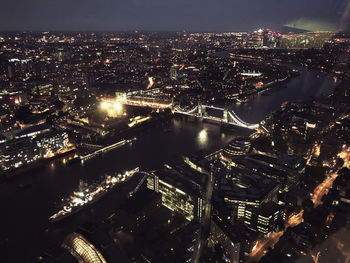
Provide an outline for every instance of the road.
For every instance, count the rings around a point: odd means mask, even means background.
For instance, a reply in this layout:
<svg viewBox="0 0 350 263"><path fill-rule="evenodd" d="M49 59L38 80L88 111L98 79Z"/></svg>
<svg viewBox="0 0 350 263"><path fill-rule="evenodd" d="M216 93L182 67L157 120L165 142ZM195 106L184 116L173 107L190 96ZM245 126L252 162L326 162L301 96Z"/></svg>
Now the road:
<svg viewBox="0 0 350 263"><path fill-rule="evenodd" d="M304 211L302 210L297 214L295 214L290 217L287 221L285 228L285 230L278 232L274 232L270 233L261 240L258 240L252 250L249 257L248 262L257 262L267 253L269 248L273 248L279 240L280 238L288 227L293 227L299 225L303 220L303 215Z"/></svg>
<svg viewBox="0 0 350 263"><path fill-rule="evenodd" d="M257 241L256 245L253 248L249 256L248 263L253 262L257 262L267 253L269 248L273 248L276 245L280 238L284 233L284 231L280 231L282 232L273 232L268 234L264 239Z"/></svg>
<svg viewBox="0 0 350 263"><path fill-rule="evenodd" d="M335 180L338 176L338 172L334 172L336 173L329 174L325 180L315 188L313 193L311 199L314 204L315 208L316 207L322 204L322 199L324 195L327 195Z"/></svg>

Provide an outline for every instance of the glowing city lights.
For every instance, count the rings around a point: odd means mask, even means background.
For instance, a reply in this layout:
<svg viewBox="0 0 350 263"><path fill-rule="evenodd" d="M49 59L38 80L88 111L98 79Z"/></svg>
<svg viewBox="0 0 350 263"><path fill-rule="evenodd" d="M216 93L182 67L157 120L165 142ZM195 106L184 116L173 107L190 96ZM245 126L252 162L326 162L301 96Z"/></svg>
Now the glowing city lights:
<svg viewBox="0 0 350 263"><path fill-rule="evenodd" d="M114 109L119 112L120 111L122 110L122 104L119 102L115 102L113 105Z"/></svg>
<svg viewBox="0 0 350 263"><path fill-rule="evenodd" d="M110 103L103 101L103 103L102 101L100 105L101 109L106 110L110 107Z"/></svg>
<svg viewBox="0 0 350 263"><path fill-rule="evenodd" d="M122 115L123 111L123 105L118 101L102 101L100 104L100 109L103 111L107 112L108 116L112 117L116 117L120 115Z"/></svg>

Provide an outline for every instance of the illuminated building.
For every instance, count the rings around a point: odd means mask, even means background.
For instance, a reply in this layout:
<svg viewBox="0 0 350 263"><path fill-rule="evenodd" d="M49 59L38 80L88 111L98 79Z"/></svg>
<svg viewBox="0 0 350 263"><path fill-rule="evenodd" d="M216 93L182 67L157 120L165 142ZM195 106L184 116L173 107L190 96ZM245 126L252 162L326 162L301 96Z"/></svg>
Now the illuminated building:
<svg viewBox="0 0 350 263"><path fill-rule="evenodd" d="M41 157L39 149L31 139L27 138L20 138L22 139L17 139L3 143L0 147L2 169L7 170L18 168L24 165L30 164L40 159Z"/></svg>
<svg viewBox="0 0 350 263"><path fill-rule="evenodd" d="M250 163L246 166L258 170L262 174L267 177L275 180L280 183L280 191L288 191L289 188L299 183L301 177L305 172L306 163L304 159L294 156L282 155L276 156L272 154L263 154L251 154L246 157L246 160Z"/></svg>
<svg viewBox="0 0 350 263"><path fill-rule="evenodd" d="M53 89L53 85L50 83L39 83L41 84L37 84L33 89L32 87L32 94L40 96L50 96L52 93Z"/></svg>
<svg viewBox="0 0 350 263"><path fill-rule="evenodd" d="M280 206L273 202L264 203L261 207L248 207L244 212L244 218L243 220L244 224L248 229L265 234L272 232L277 232L281 231L284 225L280 223L284 221L284 212Z"/></svg>
<svg viewBox="0 0 350 263"><path fill-rule="evenodd" d="M101 110L106 112L109 117L114 117L114 118L123 114L123 104L119 101L116 99L112 99L114 100L105 100L101 101L100 106L100 108Z"/></svg>
<svg viewBox="0 0 350 263"><path fill-rule="evenodd" d="M247 40L246 45L247 48L262 48L263 46L263 29L258 29L260 30L255 31L247 36Z"/></svg>
<svg viewBox="0 0 350 263"><path fill-rule="evenodd" d="M58 152L68 147L69 140L68 139L68 134L64 131L56 130L52 130L52 131L40 134L35 138L35 140L44 158L47 158L52 157Z"/></svg>
<svg viewBox="0 0 350 263"><path fill-rule="evenodd" d="M72 233L67 236L64 241L62 245L62 247L68 250L76 259L79 263L107 263L107 262L102 255L96 248L96 247L89 242L81 235L77 233Z"/></svg>
<svg viewBox="0 0 350 263"><path fill-rule="evenodd" d="M279 187L276 181L266 178L262 175L252 174L248 171L240 170L234 167L232 170L232 174L221 180L217 194L217 196L222 198L227 208L231 211L224 216L232 222L242 222L248 229L265 234L279 229L279 223L284 217L284 213L280 206L276 205L277 201Z"/></svg>
<svg viewBox="0 0 350 263"><path fill-rule="evenodd" d="M167 99L160 99L152 97L135 96L131 96L133 97L129 97L126 101L123 101L123 104L132 105L130 106L148 107L158 109L163 109L170 108L172 105L172 101Z"/></svg>
<svg viewBox="0 0 350 263"><path fill-rule="evenodd" d="M225 205L229 208L230 212L228 216L232 222L239 221L243 222L248 213L245 211L252 211L252 209L258 209L264 206L264 204L271 202L277 202L279 187L278 183L275 180L267 178L257 172L253 172L248 169L232 166L224 178L222 176L217 186L216 199L218 200L222 200Z"/></svg>
<svg viewBox="0 0 350 263"><path fill-rule="evenodd" d="M49 125L45 124L41 124L37 125L31 126L27 128L25 128L21 130L15 134L15 138L33 137L38 135L42 133L44 133L50 131L51 127Z"/></svg>
<svg viewBox="0 0 350 263"><path fill-rule="evenodd" d="M223 156L225 160L230 161L235 158L239 156L242 156L246 154L250 151L251 147L251 145L250 138L242 137L238 137L240 138L236 138L229 143L223 150L222 155Z"/></svg>
<svg viewBox="0 0 350 263"><path fill-rule="evenodd" d="M223 149L221 156L221 160L229 169L233 169L234 167L245 170L249 170L253 173L257 173L266 177L276 180L280 185L280 191L286 191L291 187L298 184L302 175L303 175L305 171L306 163L304 159L295 156L281 155L276 155L272 153L263 152L253 149L252 151L250 147L249 137L246 142L244 138L239 138L234 140Z"/></svg>
<svg viewBox="0 0 350 263"><path fill-rule="evenodd" d="M156 192L161 194L162 205L173 211L180 213L189 221L196 220L200 221L204 215L205 204L202 195L202 187L194 181L189 178L184 174L167 165L164 168L149 175L147 182L147 187ZM192 170L193 172L198 174L198 171Z"/></svg>
<svg viewBox="0 0 350 263"><path fill-rule="evenodd" d="M322 48L326 42L333 38L334 33L330 32L306 32L304 33L291 33L282 35L280 40L280 44L282 48L295 49L316 48Z"/></svg>
<svg viewBox="0 0 350 263"><path fill-rule="evenodd" d="M115 93L116 97L116 100L120 102L125 102L127 99L127 93L125 92L117 92Z"/></svg>
<svg viewBox="0 0 350 263"><path fill-rule="evenodd" d="M317 130L317 125L314 123L307 122L306 125L305 132L305 136L303 137L307 140L314 140L315 136L316 138L317 132L316 132Z"/></svg>

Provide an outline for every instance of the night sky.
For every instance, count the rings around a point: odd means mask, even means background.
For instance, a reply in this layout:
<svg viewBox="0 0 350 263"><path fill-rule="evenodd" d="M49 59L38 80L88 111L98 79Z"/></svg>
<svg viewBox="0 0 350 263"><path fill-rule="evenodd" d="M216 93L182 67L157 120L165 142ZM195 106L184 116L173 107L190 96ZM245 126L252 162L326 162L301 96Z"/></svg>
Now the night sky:
<svg viewBox="0 0 350 263"><path fill-rule="evenodd" d="M0 15L0 30L110 30L114 31L125 30L196 31L241 31L252 30L262 27L278 30L285 24L293 25L302 27L306 24L323 28L348 28L350 13L350 0L126 0L122 1L118 0L19 0L13 1L1 0ZM346 9L349 15L344 15Z"/></svg>

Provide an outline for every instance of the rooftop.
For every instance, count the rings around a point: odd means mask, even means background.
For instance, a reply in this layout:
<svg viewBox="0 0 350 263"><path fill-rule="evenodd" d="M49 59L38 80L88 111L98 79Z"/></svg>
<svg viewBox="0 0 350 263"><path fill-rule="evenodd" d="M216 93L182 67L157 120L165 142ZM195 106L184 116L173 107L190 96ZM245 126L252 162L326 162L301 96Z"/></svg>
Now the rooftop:
<svg viewBox="0 0 350 263"><path fill-rule="evenodd" d="M43 124L35 125L25 128L16 133L15 136L16 138L25 137L29 136L28 137L32 136L37 133L45 132L50 130L51 128L50 126L44 123Z"/></svg>

